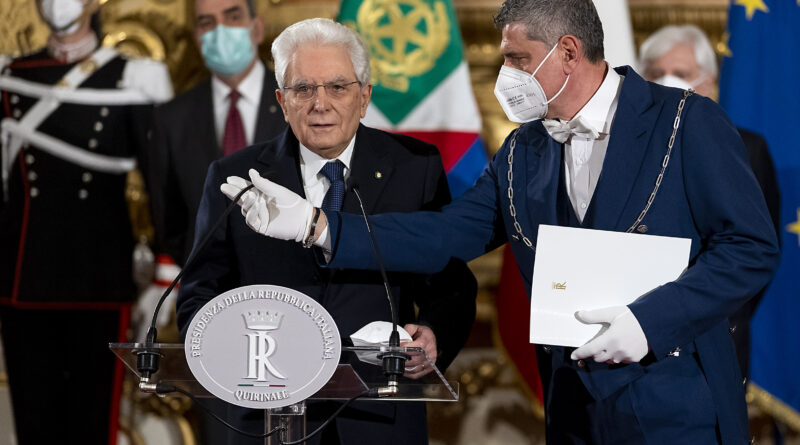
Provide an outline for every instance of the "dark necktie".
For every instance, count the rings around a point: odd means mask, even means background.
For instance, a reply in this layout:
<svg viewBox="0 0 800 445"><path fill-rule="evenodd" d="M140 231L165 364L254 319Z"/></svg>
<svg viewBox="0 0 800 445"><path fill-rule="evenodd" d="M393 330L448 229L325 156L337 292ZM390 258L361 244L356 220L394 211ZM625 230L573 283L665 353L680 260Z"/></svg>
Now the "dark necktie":
<svg viewBox="0 0 800 445"><path fill-rule="evenodd" d="M322 210L326 212L333 211L341 211L345 189L345 185L343 176L344 170L344 164L338 160L326 162L321 171L324 176L330 180L330 187L325 196L322 205Z"/></svg>
<svg viewBox="0 0 800 445"><path fill-rule="evenodd" d="M242 119L237 107L236 106L238 99L242 96L235 90L231 90L229 97L229 108L225 126L225 130L223 140L223 155L227 156L243 148L247 145Z"/></svg>

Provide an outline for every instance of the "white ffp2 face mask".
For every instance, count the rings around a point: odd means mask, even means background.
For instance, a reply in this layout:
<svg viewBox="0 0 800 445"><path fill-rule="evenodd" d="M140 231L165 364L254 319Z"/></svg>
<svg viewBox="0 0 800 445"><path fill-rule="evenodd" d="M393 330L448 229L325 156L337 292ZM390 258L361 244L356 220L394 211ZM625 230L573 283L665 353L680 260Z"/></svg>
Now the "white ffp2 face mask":
<svg viewBox="0 0 800 445"><path fill-rule="evenodd" d="M532 74L503 65L500 70L494 91L496 97L509 120L519 123L524 123L543 118L547 113L549 104L561 94L569 81L570 74L560 89L553 97L548 100L542 86L534 76L558 46L557 44L549 52Z"/></svg>
<svg viewBox="0 0 800 445"><path fill-rule="evenodd" d="M85 5L82 0L41 0L41 11L44 19L55 32L62 34L70 34L74 32L78 29L79 25L76 21L82 16Z"/></svg>
<svg viewBox="0 0 800 445"><path fill-rule="evenodd" d="M676 76L668 74L656 79L652 82L669 87L673 87L686 90L695 88L698 85L702 83L706 79L706 75L703 72L698 78L691 82L685 80Z"/></svg>

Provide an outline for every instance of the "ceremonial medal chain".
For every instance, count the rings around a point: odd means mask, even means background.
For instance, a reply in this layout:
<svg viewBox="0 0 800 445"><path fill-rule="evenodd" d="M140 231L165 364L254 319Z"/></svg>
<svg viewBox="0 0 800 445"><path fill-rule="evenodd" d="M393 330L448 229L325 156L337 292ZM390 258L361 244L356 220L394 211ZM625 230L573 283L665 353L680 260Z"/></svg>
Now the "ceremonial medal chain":
<svg viewBox="0 0 800 445"><path fill-rule="evenodd" d="M650 195L644 208L631 226L625 232L629 233L636 229L648 212L662 183L665 172L668 165L685 103L688 98L694 92L692 89L684 90L684 94L678 105L677 113L673 123L673 128L671 136L668 142L668 150L662 161L662 165L661 170L657 177L654 188ZM507 158L508 164L508 171L507 176L509 183L507 193L509 200L509 212L513 219L513 224L514 228L521 238L524 244L535 251L535 247L528 237L525 236L519 223L516 216L516 209L513 202L514 191L513 190L513 157L516 144L516 138L521 126L513 132L509 146L510 150Z"/></svg>

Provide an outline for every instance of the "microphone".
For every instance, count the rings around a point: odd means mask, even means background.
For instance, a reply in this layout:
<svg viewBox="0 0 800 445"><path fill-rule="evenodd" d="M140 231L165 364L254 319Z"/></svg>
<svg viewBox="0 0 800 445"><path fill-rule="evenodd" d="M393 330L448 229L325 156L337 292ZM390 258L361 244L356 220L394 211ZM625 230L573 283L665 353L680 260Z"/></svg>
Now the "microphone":
<svg viewBox="0 0 800 445"><path fill-rule="evenodd" d="M158 392L158 384L150 383L150 379L159 369L160 354L158 349L153 346L157 341L157 330L156 326L158 314L164 301L182 277L185 271L192 265L197 254L207 243L212 235L237 204L242 195L255 186L250 184L239 192L211 228L206 233L201 240L192 251L184 266L160 298L153 313L150 326L147 332L144 347L141 351L137 352L137 369L140 375L139 389L143 392L152 393Z"/></svg>
<svg viewBox="0 0 800 445"><path fill-rule="evenodd" d="M400 344L400 337L397 328L398 320L396 303L393 297L383 261L379 248L370 224L368 216L365 210L364 204L355 181L351 181L348 186L354 193L359 203L360 209L366 225L370 238L371 245L376 257L391 310L392 322L392 330L389 340L390 351L377 355L382 359L384 372L388 379L388 387L384 395L394 395L398 393L397 382L398 377L403 375L405 368L405 361L411 359L409 355L397 350Z"/></svg>

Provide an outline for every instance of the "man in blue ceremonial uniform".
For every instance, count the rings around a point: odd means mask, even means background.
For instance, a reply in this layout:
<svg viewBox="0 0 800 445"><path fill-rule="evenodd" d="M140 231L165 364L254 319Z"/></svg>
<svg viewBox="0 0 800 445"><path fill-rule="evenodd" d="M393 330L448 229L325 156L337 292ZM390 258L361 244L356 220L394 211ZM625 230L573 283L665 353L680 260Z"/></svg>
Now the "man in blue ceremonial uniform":
<svg viewBox="0 0 800 445"><path fill-rule="evenodd" d="M686 91L645 82L630 67L610 68L603 58L603 28L591 0L507 0L496 15L495 24L502 32L501 51L505 59L495 92L509 118L524 125L512 132L474 187L441 211L374 216L372 225L389 269L420 272L438 271L453 257L470 260L509 241L526 285L530 290L538 226L545 224L691 238L690 266L678 279L657 288L628 305L578 312L580 321L607 325L603 333L580 348L537 346L544 389L548 443L747 443L748 433L744 388L726 318L769 281L779 257L775 233L761 192L749 166L742 140L715 102ZM326 250L331 267L376 268L363 222L355 216L330 211L314 231L308 223L313 206L286 189L250 172L255 188L241 199L248 226L265 236L311 241Z"/></svg>

